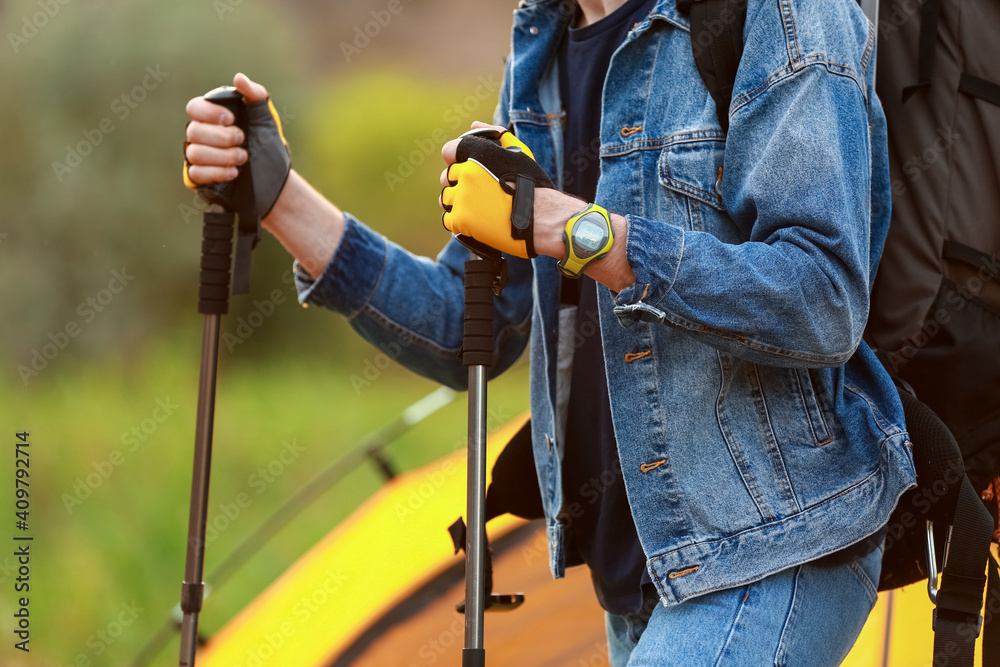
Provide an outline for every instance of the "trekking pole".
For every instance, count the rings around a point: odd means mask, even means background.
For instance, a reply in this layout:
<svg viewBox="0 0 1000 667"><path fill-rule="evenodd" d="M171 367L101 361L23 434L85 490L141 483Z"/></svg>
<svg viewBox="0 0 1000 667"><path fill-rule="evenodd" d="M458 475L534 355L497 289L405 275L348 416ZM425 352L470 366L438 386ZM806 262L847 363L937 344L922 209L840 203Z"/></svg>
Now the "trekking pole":
<svg viewBox="0 0 1000 667"><path fill-rule="evenodd" d="M465 290L464 335L461 356L464 365L468 367L469 403L468 426L468 463L466 557L465 638L462 667L482 667L486 664L483 640L484 613L486 606L486 581L485 564L486 538L485 525L487 409L487 370L493 363L493 322L494 296L499 295L506 283L506 263L499 252L468 237L459 236L458 240L471 250L472 258L465 263Z"/></svg>
<svg viewBox="0 0 1000 667"><path fill-rule="evenodd" d="M191 497L185 571L180 603L182 615L179 667L194 667L198 639L198 617L204 597L203 568L210 474L221 316L227 314L231 280L230 272L236 211L240 214L241 238L249 218L257 217L252 208L253 198L249 169L241 168L236 181L199 188L199 193L210 204L204 216L198 311L204 315ZM235 124L246 132L246 112L242 96L232 87L221 87L209 92L205 98L228 109L234 114ZM249 270L248 254L251 243L237 249L236 280L244 288L237 291L247 291Z"/></svg>
<svg viewBox="0 0 1000 667"><path fill-rule="evenodd" d="M388 483L396 473L390 462L385 458L384 449L399 437L453 400L456 392L446 387L440 387L407 408L394 420L363 438L360 443L314 477L288 499L247 537L220 563L208 575L205 584L206 597L212 591L218 591L220 587L283 528L348 474L370 460ZM183 615L180 605L176 605L156 633L139 652L131 663L131 667L148 667L181 627Z"/></svg>

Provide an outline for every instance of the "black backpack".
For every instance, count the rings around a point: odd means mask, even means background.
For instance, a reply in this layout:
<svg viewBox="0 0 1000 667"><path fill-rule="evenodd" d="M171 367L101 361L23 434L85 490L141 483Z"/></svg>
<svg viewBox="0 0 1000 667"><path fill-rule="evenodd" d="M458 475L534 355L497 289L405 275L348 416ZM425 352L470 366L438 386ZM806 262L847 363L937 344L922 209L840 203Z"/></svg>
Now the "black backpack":
<svg viewBox="0 0 1000 667"><path fill-rule="evenodd" d="M918 485L903 496L888 524L879 590L889 590L928 578L934 613L934 665L973 665L975 640L984 630L983 665L1000 665L1000 631L990 624L1000 607L1000 579L989 547L996 527L1000 477L1000 188L1000 86L988 80L1000 60L1000 1L975 0L882 0L877 17L869 16L878 28L877 90L888 120L893 219L873 291L870 320L865 336L897 384L912 442ZM692 50L699 73L715 102L720 126L728 131L728 113L743 46L746 0L677 0L678 10L690 17ZM984 586L988 591L985 624L982 615ZM944 563L938 589L936 563Z"/></svg>

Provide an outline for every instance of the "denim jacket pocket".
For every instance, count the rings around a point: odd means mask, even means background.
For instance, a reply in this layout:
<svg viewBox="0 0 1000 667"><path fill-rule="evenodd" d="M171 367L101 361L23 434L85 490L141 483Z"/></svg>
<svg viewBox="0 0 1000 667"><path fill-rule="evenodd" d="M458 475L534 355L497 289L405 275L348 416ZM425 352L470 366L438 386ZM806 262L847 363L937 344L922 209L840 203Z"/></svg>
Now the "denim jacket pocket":
<svg viewBox="0 0 1000 667"><path fill-rule="evenodd" d="M667 189L672 222L676 225L688 230L713 231L712 218L726 211L721 196L721 181L725 144L723 140L702 140L670 143L661 150L658 166L659 183Z"/></svg>
<svg viewBox="0 0 1000 667"><path fill-rule="evenodd" d="M784 447L796 447L805 446L811 448L822 447L833 442L833 432L822 404L817 379L809 369L765 366L757 363L746 367L753 370L757 388L760 393L756 400L763 402L768 413L778 442Z"/></svg>
<svg viewBox="0 0 1000 667"><path fill-rule="evenodd" d="M802 407L813 438L813 445L822 446L831 442L833 438L815 389L813 374L809 369L801 368L790 369L795 376L798 386L799 395L802 401Z"/></svg>

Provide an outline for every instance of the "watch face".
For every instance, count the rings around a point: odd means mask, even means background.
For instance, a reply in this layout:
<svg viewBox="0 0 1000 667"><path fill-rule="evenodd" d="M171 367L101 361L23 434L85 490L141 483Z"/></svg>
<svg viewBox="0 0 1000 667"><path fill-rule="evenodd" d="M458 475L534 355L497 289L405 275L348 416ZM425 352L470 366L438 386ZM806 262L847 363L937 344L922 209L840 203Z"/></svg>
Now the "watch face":
<svg viewBox="0 0 1000 667"><path fill-rule="evenodd" d="M591 212L580 218L573 227L572 240L575 254L582 259L588 258L600 251L607 242L609 236L605 219L598 212Z"/></svg>

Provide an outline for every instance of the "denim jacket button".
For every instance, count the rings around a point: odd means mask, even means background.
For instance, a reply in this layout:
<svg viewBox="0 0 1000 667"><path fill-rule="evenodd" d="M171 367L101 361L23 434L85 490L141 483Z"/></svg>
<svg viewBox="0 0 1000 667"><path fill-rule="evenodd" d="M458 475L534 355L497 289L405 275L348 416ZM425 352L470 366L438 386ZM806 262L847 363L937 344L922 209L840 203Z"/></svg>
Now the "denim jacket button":
<svg viewBox="0 0 1000 667"><path fill-rule="evenodd" d="M530 34L535 35L539 34L539 30L537 26L531 26L529 30Z"/></svg>

